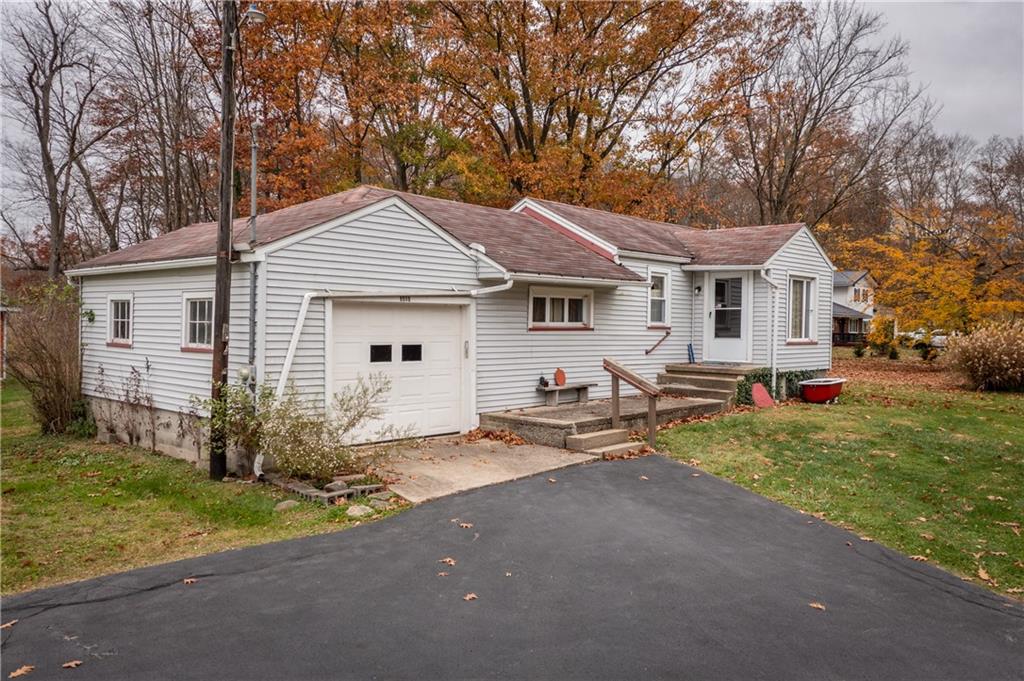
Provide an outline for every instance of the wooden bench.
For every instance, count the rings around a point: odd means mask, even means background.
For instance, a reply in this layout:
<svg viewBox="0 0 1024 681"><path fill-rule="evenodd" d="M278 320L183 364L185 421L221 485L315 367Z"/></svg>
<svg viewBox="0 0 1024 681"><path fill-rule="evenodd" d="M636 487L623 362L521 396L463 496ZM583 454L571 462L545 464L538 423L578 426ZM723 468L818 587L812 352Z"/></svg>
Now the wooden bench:
<svg viewBox="0 0 1024 681"><path fill-rule="evenodd" d="M589 388L597 385L597 383L576 383L574 384L567 384L560 386L552 384L547 386L537 386L537 391L545 393L546 403L547 406L557 406L560 392L565 391L576 390L579 404L583 404L587 403L589 396Z"/></svg>

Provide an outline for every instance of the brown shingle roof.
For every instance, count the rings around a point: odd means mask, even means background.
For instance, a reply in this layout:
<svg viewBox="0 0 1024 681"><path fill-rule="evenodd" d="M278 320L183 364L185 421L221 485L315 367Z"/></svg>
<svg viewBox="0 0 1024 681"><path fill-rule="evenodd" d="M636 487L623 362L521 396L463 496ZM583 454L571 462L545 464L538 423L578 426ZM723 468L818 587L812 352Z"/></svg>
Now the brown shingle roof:
<svg viewBox="0 0 1024 681"><path fill-rule="evenodd" d="M748 266L763 265L805 225L797 223L792 224L753 226L710 230L684 229L678 231L677 235L692 253L694 257L690 264L712 266Z"/></svg>
<svg viewBox="0 0 1024 681"><path fill-rule="evenodd" d="M675 234L676 230L685 229L681 225L656 221L552 201L532 198L530 200L614 245L621 249L673 256L688 257L692 254Z"/></svg>
<svg viewBox="0 0 1024 681"><path fill-rule="evenodd" d="M638 281L643 277L596 254L529 217L504 210L461 203L367 186L357 188L258 216L256 246L262 246L355 211L392 196L400 197L432 222L465 244L478 243L484 246L488 256L511 272ZM104 266L162 261L216 255L216 223L202 223L186 227L82 263L80 269ZM239 218L233 222L234 243L249 241L248 218Z"/></svg>

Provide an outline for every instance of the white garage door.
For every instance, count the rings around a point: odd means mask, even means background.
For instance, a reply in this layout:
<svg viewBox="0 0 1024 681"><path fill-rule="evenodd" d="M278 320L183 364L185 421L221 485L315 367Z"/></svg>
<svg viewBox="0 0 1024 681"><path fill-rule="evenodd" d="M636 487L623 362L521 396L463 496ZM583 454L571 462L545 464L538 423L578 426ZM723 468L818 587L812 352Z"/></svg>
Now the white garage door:
<svg viewBox="0 0 1024 681"><path fill-rule="evenodd" d="M365 377L372 373L382 373L391 378L391 390L384 400L385 422L418 435L432 435L457 432L461 429L463 411L463 307L455 305L360 303L335 302L332 315L333 371L333 388L336 393L353 384L360 375ZM357 440L366 441L381 424L374 423L357 435Z"/></svg>

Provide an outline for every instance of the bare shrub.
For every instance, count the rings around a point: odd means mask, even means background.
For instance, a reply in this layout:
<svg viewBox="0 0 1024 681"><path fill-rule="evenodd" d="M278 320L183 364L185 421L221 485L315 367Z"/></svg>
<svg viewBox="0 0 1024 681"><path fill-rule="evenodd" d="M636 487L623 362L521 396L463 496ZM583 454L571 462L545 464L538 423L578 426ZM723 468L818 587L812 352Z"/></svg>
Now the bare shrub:
<svg viewBox="0 0 1024 681"><path fill-rule="evenodd" d="M320 481L329 480L334 474L362 472L367 466L384 453L386 445L375 448L360 447L357 455L353 440L358 433L384 415L380 402L390 389L390 380L384 374L372 374L367 378L359 377L354 385L335 395L329 415L325 416L311 409L292 388L273 407L265 419L262 442L263 452L272 456L278 469L287 476ZM366 437L373 442L395 441L407 436L406 432L391 426L382 426Z"/></svg>
<svg viewBox="0 0 1024 681"><path fill-rule="evenodd" d="M950 337L948 345L948 359L955 368L967 375L974 387L986 390L1024 390L1024 320L988 324L979 328L969 335Z"/></svg>
<svg viewBox="0 0 1024 681"><path fill-rule="evenodd" d="M274 411L274 390L268 385L258 386L254 392L247 385L228 384L221 386L220 399L192 397L190 409L187 415L179 415L179 435L184 434L191 436L194 443L200 447L209 442L209 433L212 422L218 421L227 435L229 443L238 453L243 475L252 472L254 459L260 448L264 422Z"/></svg>
<svg viewBox="0 0 1024 681"><path fill-rule="evenodd" d="M75 418L76 403L81 401L79 341L80 306L77 291L70 284L52 282L41 285L26 287L20 291L18 297L10 302L18 310L9 315L8 329L9 333L6 352L8 367L13 377L25 387L30 394L34 417L44 433L64 433Z"/></svg>

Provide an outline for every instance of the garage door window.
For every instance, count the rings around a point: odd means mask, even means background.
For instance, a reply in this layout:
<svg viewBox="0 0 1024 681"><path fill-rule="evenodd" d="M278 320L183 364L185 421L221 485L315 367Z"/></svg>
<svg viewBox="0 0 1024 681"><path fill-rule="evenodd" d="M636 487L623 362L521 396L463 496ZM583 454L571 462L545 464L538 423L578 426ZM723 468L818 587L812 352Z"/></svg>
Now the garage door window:
<svg viewBox="0 0 1024 681"><path fill-rule="evenodd" d="M418 362L422 361L422 345L418 344L402 344L402 362Z"/></svg>
<svg viewBox="0 0 1024 681"><path fill-rule="evenodd" d="M370 344L370 363L388 363L392 361L392 346L388 344Z"/></svg>

